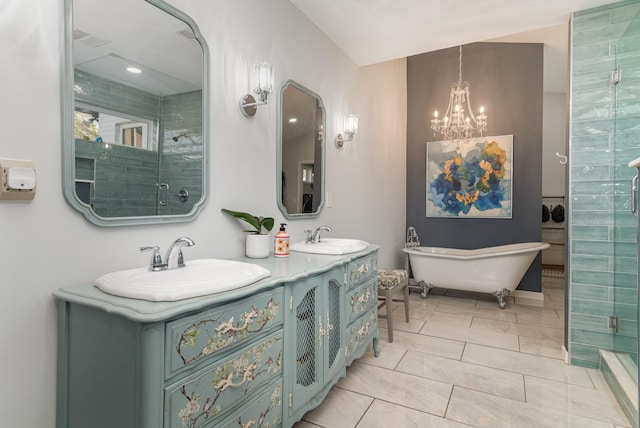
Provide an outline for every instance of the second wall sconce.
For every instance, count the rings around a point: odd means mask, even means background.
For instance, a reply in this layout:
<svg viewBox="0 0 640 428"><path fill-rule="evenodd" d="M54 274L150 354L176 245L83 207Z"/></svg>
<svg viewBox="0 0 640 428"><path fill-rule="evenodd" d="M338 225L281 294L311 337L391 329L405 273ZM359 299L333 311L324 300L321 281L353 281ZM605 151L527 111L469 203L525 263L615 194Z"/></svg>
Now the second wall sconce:
<svg viewBox="0 0 640 428"><path fill-rule="evenodd" d="M274 68L271 64L264 62L257 64L258 76L258 86L254 89L254 93L259 96L259 102L252 94L247 94L242 97L240 101L240 107L243 114L248 117L252 117L256 114L258 106L267 104L269 94L273 91L274 81Z"/></svg>
<svg viewBox="0 0 640 428"><path fill-rule="evenodd" d="M358 116L351 114L344 117L343 131L344 135L340 133L337 135L336 142L337 147L342 148L344 141L353 141L354 136L358 130Z"/></svg>

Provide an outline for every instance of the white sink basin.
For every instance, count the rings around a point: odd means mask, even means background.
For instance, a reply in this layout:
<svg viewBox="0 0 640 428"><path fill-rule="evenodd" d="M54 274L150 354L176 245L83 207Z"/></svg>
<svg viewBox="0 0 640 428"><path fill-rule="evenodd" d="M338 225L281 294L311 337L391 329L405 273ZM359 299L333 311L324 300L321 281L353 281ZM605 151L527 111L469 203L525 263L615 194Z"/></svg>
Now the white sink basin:
<svg viewBox="0 0 640 428"><path fill-rule="evenodd" d="M185 262L185 267L155 272L150 271L145 267L113 272L102 276L96 280L95 285L103 291L110 294L131 298L153 301L173 301L210 294L220 293L251 284L263 278L270 276L270 271L260 266L254 264L235 261L216 259L202 259Z"/></svg>
<svg viewBox="0 0 640 428"><path fill-rule="evenodd" d="M303 241L292 244L290 250L292 251L317 254L336 255L341 255L365 250L370 244L362 240L352 239L326 238L321 238L320 242L312 244L308 244Z"/></svg>

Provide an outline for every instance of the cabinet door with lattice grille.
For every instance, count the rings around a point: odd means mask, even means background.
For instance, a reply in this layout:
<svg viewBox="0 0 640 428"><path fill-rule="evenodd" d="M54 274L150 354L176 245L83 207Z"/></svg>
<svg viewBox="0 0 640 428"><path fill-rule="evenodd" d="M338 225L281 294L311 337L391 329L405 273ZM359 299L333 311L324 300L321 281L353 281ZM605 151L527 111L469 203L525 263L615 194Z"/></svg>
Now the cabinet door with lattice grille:
<svg viewBox="0 0 640 428"><path fill-rule="evenodd" d="M302 405L310 401L323 386L322 358L324 346L323 342L326 326L322 310L323 290L323 275L318 275L296 283L292 290L290 305L290 314L294 322L287 324L295 329L290 342L291 346L288 353L290 363L293 367L291 380L292 388L290 392L289 407L292 414Z"/></svg>
<svg viewBox="0 0 640 428"><path fill-rule="evenodd" d="M345 369L345 331L346 324L344 308L345 294L345 270L341 267L332 270L324 275L325 291L326 298L324 307L325 325L325 336L323 346L324 350L325 372L325 378L324 383L332 381L339 375L344 375Z"/></svg>

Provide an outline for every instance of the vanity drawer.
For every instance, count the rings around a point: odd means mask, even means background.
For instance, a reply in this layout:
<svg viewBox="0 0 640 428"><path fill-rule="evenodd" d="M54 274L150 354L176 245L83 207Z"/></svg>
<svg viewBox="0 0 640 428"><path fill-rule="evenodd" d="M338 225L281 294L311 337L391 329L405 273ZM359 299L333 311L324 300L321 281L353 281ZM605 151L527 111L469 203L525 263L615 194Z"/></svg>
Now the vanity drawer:
<svg viewBox="0 0 640 428"><path fill-rule="evenodd" d="M351 291L347 294L347 323L351 322L373 307L377 307L377 278L370 278L363 286Z"/></svg>
<svg viewBox="0 0 640 428"><path fill-rule="evenodd" d="M361 349L377 331L377 325L378 321L377 312L377 306L347 327L346 355L348 365L354 360L351 356L358 353Z"/></svg>
<svg viewBox="0 0 640 428"><path fill-rule="evenodd" d="M188 377L166 388L165 393L165 424L165 428L201 427L213 420L225 417L232 408L262 386L282 375L283 332L279 330L246 351L237 352L229 357L211 365Z"/></svg>
<svg viewBox="0 0 640 428"><path fill-rule="evenodd" d="M219 307L171 322L166 325L166 362L165 374L167 378L184 369L207 359L212 358L231 347L235 347L252 339L263 332L283 323L283 287L250 297L237 302Z"/></svg>
<svg viewBox="0 0 640 428"><path fill-rule="evenodd" d="M271 385L255 399L239 410L220 424L214 423L207 425L206 428L228 428L253 427L257 428L261 427L276 428L281 427L282 417L282 381Z"/></svg>
<svg viewBox="0 0 640 428"><path fill-rule="evenodd" d="M347 267L347 282L348 288L354 287L361 282L371 277L377 276L377 253L375 253L355 260L349 263Z"/></svg>

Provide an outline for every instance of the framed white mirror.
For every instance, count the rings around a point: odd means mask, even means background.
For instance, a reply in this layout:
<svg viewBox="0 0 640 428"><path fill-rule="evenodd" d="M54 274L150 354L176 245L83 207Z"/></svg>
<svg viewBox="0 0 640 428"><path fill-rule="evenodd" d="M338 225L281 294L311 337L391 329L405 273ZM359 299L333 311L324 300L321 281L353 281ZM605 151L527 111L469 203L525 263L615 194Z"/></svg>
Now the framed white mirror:
<svg viewBox="0 0 640 428"><path fill-rule="evenodd" d="M62 123L63 189L66 200L92 223L102 226L112 226L190 221L199 213L208 198L209 170L209 137L208 48L194 21L176 8L160 0L64 0L64 56L62 70Z"/></svg>
<svg viewBox="0 0 640 428"><path fill-rule="evenodd" d="M313 217L318 215L323 207L324 181L324 146L325 108L319 95L292 80L287 80L280 90L278 118L277 165L277 190L278 205L285 218L290 219Z"/></svg>

